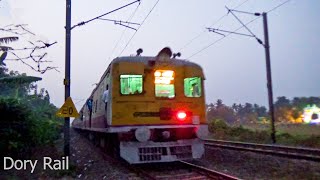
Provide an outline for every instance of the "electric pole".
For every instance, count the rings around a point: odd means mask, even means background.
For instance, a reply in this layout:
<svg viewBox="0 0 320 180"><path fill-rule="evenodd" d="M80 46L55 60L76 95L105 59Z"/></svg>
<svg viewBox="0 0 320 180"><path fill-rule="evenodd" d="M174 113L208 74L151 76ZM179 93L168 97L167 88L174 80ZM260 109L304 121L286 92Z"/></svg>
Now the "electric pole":
<svg viewBox="0 0 320 180"><path fill-rule="evenodd" d="M271 72L270 53L269 39L268 30L267 17L267 13L263 12L265 13L262 13L263 18L264 36L264 44L266 60L266 66L267 82L268 94L269 106L271 121L271 138L273 143L276 143L275 131L275 127L274 108L273 99L272 80Z"/></svg>
<svg viewBox="0 0 320 180"><path fill-rule="evenodd" d="M226 7L231 14L243 25L241 26L246 28L250 34L236 33L238 32L232 31L228 31L219 29L211 28L206 28L210 31L208 32L213 32L221 35L225 37L227 36L220 32L222 32L233 34L251 37L255 38L259 44L263 45L265 49L266 65L267 85L268 91L268 95L269 109L271 121L271 139L273 143L276 143L275 128L274 106L273 101L272 78L271 75L270 50L269 41L268 29L267 20L267 13L263 12L262 14L260 13L253 13L229 9ZM264 43L258 38L254 35L252 31L233 13L233 11L241 13L250 14L256 16L261 16L261 14L263 18L264 38ZM236 31L240 29L239 27Z"/></svg>
<svg viewBox="0 0 320 180"><path fill-rule="evenodd" d="M76 25L72 27L71 26L71 0L66 0L66 24L65 28L66 32L66 37L65 58L65 77L64 81L65 89L65 102L70 96L70 86L71 82L70 71L71 51L71 30L76 27L84 25L92 21L96 20L113 12L117 11L133 4L138 3L139 3L140 6L140 0L135 1L120 7L116 9L86 21L81 22ZM70 117L65 117L64 120L64 155L69 157L70 153ZM121 24L121 21L111 20L108 21L112 21L128 28L135 29L133 28L123 24ZM125 22L124 23L130 24L141 25L137 23ZM102 20L106 20L106 19L100 19Z"/></svg>
<svg viewBox="0 0 320 180"><path fill-rule="evenodd" d="M66 27L65 25L66 33L66 38L65 57L65 77L64 81L65 89L65 102L69 96L70 98L70 57L71 51L70 53L71 47L70 48L71 42L71 0L66 0ZM65 117L64 128L64 154L65 156L69 156L70 154L70 117Z"/></svg>

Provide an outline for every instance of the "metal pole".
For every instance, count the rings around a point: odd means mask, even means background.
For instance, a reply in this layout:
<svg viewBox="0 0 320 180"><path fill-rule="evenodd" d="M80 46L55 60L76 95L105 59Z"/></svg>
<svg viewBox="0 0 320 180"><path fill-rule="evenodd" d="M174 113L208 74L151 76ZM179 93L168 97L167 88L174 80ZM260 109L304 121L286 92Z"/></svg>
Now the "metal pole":
<svg viewBox="0 0 320 180"><path fill-rule="evenodd" d="M70 54L71 34L71 0L66 0L66 27L65 25L66 33L66 38L65 57L65 77L64 81L65 89L65 101L69 96L70 98ZM65 117L64 130L64 154L65 156L69 156L70 154L70 119L69 117Z"/></svg>
<svg viewBox="0 0 320 180"><path fill-rule="evenodd" d="M265 43L264 45L265 49L266 61L266 65L267 81L268 93L269 105L271 121L271 138L273 143L276 143L275 130L275 126L274 109L273 100L272 81L271 72L270 53L269 39L268 32L267 15L268 14L264 12L262 15L263 15L264 34Z"/></svg>

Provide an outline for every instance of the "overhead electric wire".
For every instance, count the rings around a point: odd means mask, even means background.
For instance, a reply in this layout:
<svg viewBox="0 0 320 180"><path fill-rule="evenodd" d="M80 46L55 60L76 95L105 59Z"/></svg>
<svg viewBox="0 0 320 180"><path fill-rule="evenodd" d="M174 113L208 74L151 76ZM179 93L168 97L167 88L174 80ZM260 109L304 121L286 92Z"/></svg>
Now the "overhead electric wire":
<svg viewBox="0 0 320 180"><path fill-rule="evenodd" d="M98 19L109 14L124 8L133 4L139 2L140 5L140 0L136 0L136 1L130 3L118 8L111 11L98 16L86 21L83 21L71 27L71 30L76 27L85 25L86 24L90 22Z"/></svg>
<svg viewBox="0 0 320 180"><path fill-rule="evenodd" d="M122 32L122 33L119 39L112 50L108 59L109 59L109 61L112 56L115 50L118 46L125 33L127 29L126 27ZM131 20L137 11L140 5L140 2L134 11L128 19L127 21L131 21Z"/></svg>
<svg viewBox="0 0 320 180"><path fill-rule="evenodd" d="M120 57L121 55L127 47L128 45L134 37L138 31L144 23L154 9L159 2L161 0L157 0L157 1L147 15L141 23L141 24L134 33L125 46L119 55Z"/></svg>
<svg viewBox="0 0 320 180"><path fill-rule="evenodd" d="M101 20L110 21L115 23L116 24L120 24L124 23L129 25L130 24L136 25L140 25L140 24L132 22L118 20L108 19L102 18L98 18Z"/></svg>
<svg viewBox="0 0 320 180"><path fill-rule="evenodd" d="M286 1L285 1L277 6L273 8L266 12L268 13L276 9L289 2L290 1L292 0L288 0Z"/></svg>
<svg viewBox="0 0 320 180"><path fill-rule="evenodd" d="M199 38L203 33L207 32L207 30L205 30L203 31L189 41L181 48L178 50L180 51L188 46L195 40ZM219 22L229 14L227 13L222 16L216 21L209 26L210 27L211 27L218 23ZM245 3L249 1L250 0L246 0L244 1L238 5L233 8L237 8L241 6Z"/></svg>
<svg viewBox="0 0 320 180"><path fill-rule="evenodd" d="M231 34L233 33L231 32L227 34L221 38L206 46L198 51L187 58L185 59L188 59L198 54L204 50L217 43L223 39L227 37ZM260 18L261 17L258 17L254 19L245 24L246 25L247 25ZM234 32L235 32L243 28L245 26L242 26L238 28L233 31Z"/></svg>
<svg viewBox="0 0 320 180"><path fill-rule="evenodd" d="M188 59L196 55L213 45L217 43L223 39L227 37L231 34L233 33L231 32L229 33L222 37L223 38L218 39L215 41L204 47L195 53L194 53L190 56L187 58L185 59ZM233 32L236 32L244 27L260 18L262 16L259 16L257 17L252 20L248 22L242 26L234 30ZM292 0L288 0L284 2L269 10L266 12L268 13L275 10L276 9L283 5L287 3Z"/></svg>
<svg viewBox="0 0 320 180"><path fill-rule="evenodd" d="M249 33L254 37L256 37L254 33L239 19L231 10L226 7L231 14L238 20L238 23L239 21L241 25L246 28Z"/></svg>

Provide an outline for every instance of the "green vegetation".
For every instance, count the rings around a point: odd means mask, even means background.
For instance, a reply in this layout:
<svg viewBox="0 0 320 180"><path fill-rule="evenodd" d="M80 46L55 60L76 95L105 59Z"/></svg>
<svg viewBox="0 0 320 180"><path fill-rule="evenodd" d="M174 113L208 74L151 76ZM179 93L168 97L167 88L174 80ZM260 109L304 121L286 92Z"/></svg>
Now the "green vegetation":
<svg viewBox="0 0 320 180"><path fill-rule="evenodd" d="M209 122L209 130L212 134L212 137L215 139L246 142L261 143L272 143L270 136L270 130L263 125L259 128L252 128L252 126L249 128L242 126L231 126L227 124L224 120L220 119L214 119ZM309 147L316 148L320 148L320 139L319 126L311 125L307 126L303 124L299 125L300 124L294 124L294 126L304 129L304 131L285 131L292 128L277 126L277 132L276 134L277 144L295 146ZM312 130L317 128L317 133L309 133L308 128Z"/></svg>
<svg viewBox="0 0 320 180"><path fill-rule="evenodd" d="M62 121L55 117L55 113L57 109L54 105L50 103L50 97L48 91L41 89L39 93L37 87L33 82L39 80L39 78L26 76L25 74L20 75L18 72L8 72L8 70L2 66L0 66L0 134L1 138L0 143L0 151L4 155L15 157L22 157L31 152L32 148L41 145L49 144L59 137L62 127Z"/></svg>
<svg viewBox="0 0 320 180"><path fill-rule="evenodd" d="M251 130L242 126L233 127L228 125L221 119L215 119L210 122L209 123L209 130L212 134L212 138L213 136L215 140L216 139L226 140L235 141L254 142L257 143L270 143L270 136L268 132L268 131Z"/></svg>
<svg viewBox="0 0 320 180"><path fill-rule="evenodd" d="M269 124L269 120L270 120L267 109L266 107L255 104L248 103L242 104L238 104L234 103L231 107L223 104L222 100L218 99L216 103L210 103L207 107L207 114L208 120L215 119L221 119L228 123L228 124L235 125L253 124L260 123L260 124L267 123ZM275 123L302 123L302 116L304 108L309 105L313 105L320 106L320 97L302 97L300 98L296 97L291 100L287 99L287 98L283 96L278 98L274 105L275 109Z"/></svg>
<svg viewBox="0 0 320 180"><path fill-rule="evenodd" d="M230 107L222 103L222 100L217 100L216 104L212 104L207 105L207 116L209 123L209 130L213 133L212 137L216 139L239 141L261 143L271 143L270 120L266 107L255 104L245 103L244 105L240 104L234 104ZM320 97L304 97L298 98L296 97L290 100L283 96L282 97L278 97L275 103L275 113L276 139L278 144L298 146L315 147L320 148L320 126L313 124L305 124L302 120L303 109L309 105L313 105L320 106Z"/></svg>

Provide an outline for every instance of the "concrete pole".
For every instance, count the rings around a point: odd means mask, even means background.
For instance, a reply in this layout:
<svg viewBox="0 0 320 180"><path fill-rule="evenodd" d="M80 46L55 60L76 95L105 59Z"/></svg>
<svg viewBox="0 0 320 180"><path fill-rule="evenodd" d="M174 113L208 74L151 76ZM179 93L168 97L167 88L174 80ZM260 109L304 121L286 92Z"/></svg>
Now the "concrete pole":
<svg viewBox="0 0 320 180"><path fill-rule="evenodd" d="M269 108L271 120L271 138L273 143L276 143L275 131L275 127L274 108L273 99L272 80L271 71L270 54L269 37L268 32L267 15L268 14L264 12L262 15L263 17L264 35L264 40L265 44L264 45L265 49L266 61L266 66L267 80L268 96L269 104Z"/></svg>
<svg viewBox="0 0 320 180"><path fill-rule="evenodd" d="M65 89L65 102L69 96L70 98L70 61L71 37L71 0L66 0L66 27L65 25L66 33L66 38L65 57L65 77L64 81ZM65 117L64 128L64 154L65 156L69 156L70 154L70 119L69 117Z"/></svg>

